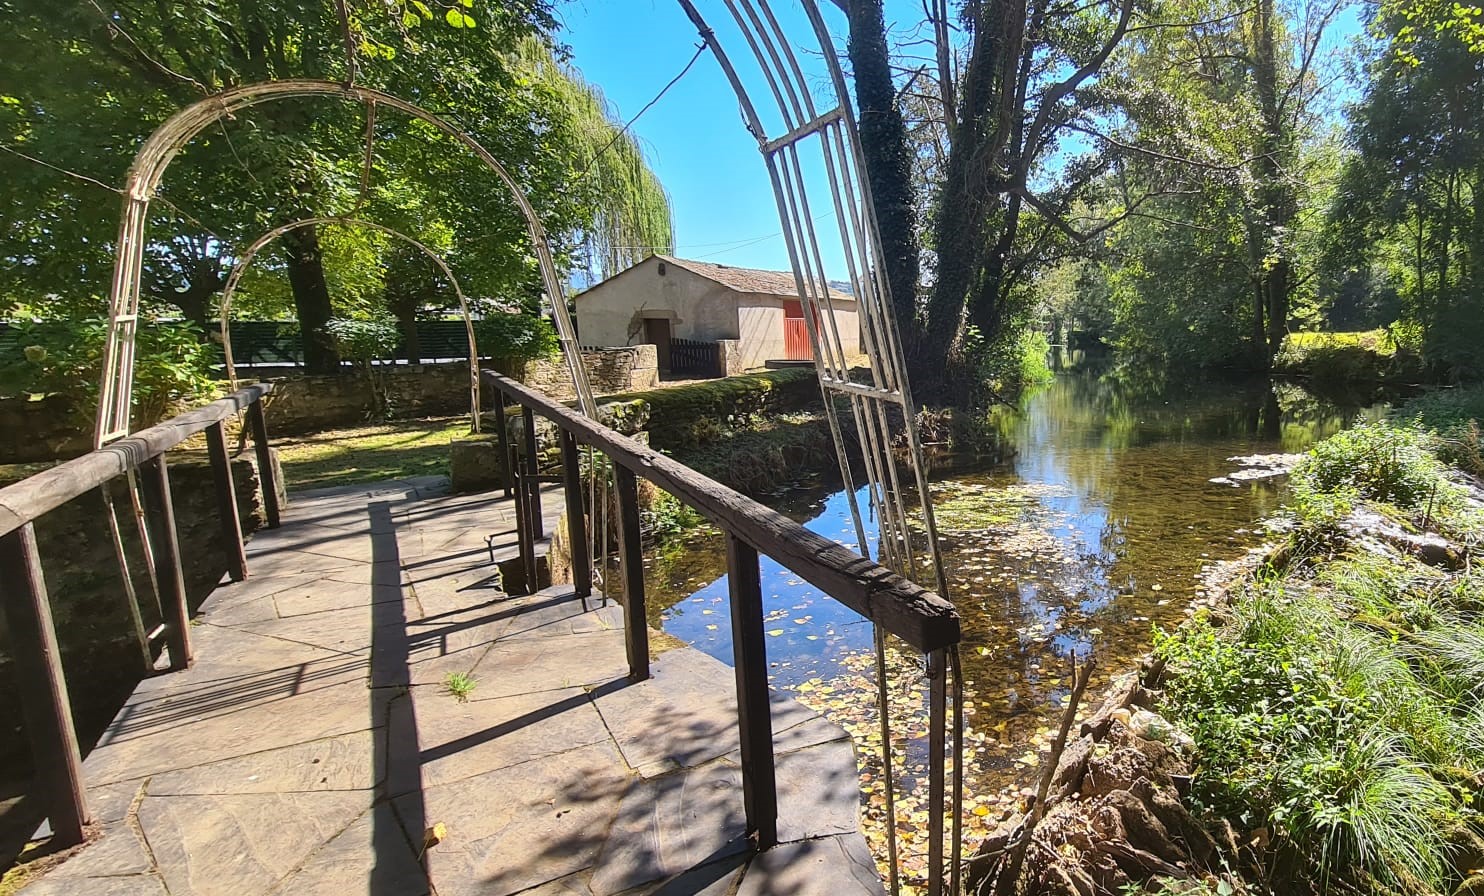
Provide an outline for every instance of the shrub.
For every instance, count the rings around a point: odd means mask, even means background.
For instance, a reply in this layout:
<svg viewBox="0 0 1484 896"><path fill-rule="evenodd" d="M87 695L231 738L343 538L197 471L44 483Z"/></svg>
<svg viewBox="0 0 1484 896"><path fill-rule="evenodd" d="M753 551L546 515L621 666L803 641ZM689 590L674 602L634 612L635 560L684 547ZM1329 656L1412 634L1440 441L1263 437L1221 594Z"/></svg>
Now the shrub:
<svg viewBox="0 0 1484 896"><path fill-rule="evenodd" d="M1339 433L1316 446L1294 471L1292 482L1296 499L1302 502L1322 494L1347 495L1391 504L1403 509L1416 509L1433 499L1446 485L1442 478L1443 467L1431 452L1427 436L1414 430L1381 423L1361 426Z"/></svg>
<svg viewBox="0 0 1484 896"><path fill-rule="evenodd" d="M74 407L79 427L90 428L96 410L108 321L94 318L71 321L32 322L21 327L18 352L0 361L0 393L15 397L63 396ZM133 393L132 426L136 429L154 425L184 407L214 397L218 386L212 370L213 352L194 325L184 322L144 322L137 331Z"/></svg>
<svg viewBox="0 0 1484 896"><path fill-rule="evenodd" d="M554 356L561 350L557 335L551 323L544 318L518 313L493 313L473 322L480 356L515 361L530 361Z"/></svg>
<svg viewBox="0 0 1484 896"><path fill-rule="evenodd" d="M1413 399L1395 412L1395 416L1406 419L1438 435L1438 454L1445 461L1476 476L1484 476L1484 444L1481 440L1480 420L1484 418L1484 386L1435 390Z"/></svg>
<svg viewBox="0 0 1484 896"><path fill-rule="evenodd" d="M366 367L374 361L392 357L399 342L399 330L391 323L382 321L339 318L331 318L322 329L341 357Z"/></svg>

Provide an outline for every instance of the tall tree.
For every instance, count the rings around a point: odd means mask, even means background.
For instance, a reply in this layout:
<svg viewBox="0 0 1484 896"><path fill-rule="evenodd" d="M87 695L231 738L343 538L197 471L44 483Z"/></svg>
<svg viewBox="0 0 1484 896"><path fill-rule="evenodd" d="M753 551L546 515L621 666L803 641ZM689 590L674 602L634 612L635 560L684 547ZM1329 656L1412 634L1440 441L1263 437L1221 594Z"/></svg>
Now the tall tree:
<svg viewBox="0 0 1484 896"><path fill-rule="evenodd" d="M1348 162L1330 214L1334 233L1332 252L1351 268L1378 271L1372 282L1397 289L1403 299L1405 320L1417 330L1426 359L1461 376L1484 376L1484 352L1476 335L1484 328L1484 214L1479 206L1484 192L1484 15L1475 7L1454 4L1436 5L1406 0L1388 0L1376 7L1371 26L1378 48L1369 65L1370 81L1364 97L1352 112L1354 154Z"/></svg>

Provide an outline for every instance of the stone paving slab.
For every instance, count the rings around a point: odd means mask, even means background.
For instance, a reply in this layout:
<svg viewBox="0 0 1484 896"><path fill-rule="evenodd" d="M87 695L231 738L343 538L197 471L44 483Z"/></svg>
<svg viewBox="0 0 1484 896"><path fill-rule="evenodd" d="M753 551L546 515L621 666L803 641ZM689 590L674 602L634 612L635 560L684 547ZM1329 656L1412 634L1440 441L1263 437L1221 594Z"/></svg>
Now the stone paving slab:
<svg viewBox="0 0 1484 896"><path fill-rule="evenodd" d="M629 683L621 606L598 595L584 601L563 585L524 597L505 594L484 539L493 533L497 561L516 554L512 504L492 495L448 495L442 480L423 478L295 495L280 527L248 543L250 579L217 588L192 628L195 666L142 681L84 764L98 831L93 840L22 891L29 896L236 896L465 896L632 896L636 894L880 894L881 885L856 823L858 794L853 748L844 731L782 695L772 696L783 845L756 856L745 839L732 669L686 647L655 656L652 680ZM548 535L563 507L559 488L542 489ZM459 698L444 683L453 671L473 677L473 690Z"/></svg>

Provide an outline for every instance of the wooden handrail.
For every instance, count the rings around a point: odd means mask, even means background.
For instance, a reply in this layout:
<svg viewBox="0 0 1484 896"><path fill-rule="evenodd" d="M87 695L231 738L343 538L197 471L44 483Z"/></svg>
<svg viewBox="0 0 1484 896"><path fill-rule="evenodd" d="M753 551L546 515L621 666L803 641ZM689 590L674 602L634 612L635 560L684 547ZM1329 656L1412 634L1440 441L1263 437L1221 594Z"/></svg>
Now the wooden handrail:
<svg viewBox="0 0 1484 896"><path fill-rule="evenodd" d="M262 399L273 391L272 383L255 384L0 490L0 610L9 625L16 669L16 682L38 771L39 795L54 829L56 846L71 846L83 841L90 816L79 748L33 523L41 516L132 470L140 472L141 500L149 535L145 540L157 577L171 670L186 669L191 661L190 620L181 555L165 452L206 430L220 523L229 553L229 572L236 581L248 575L223 420L245 409L257 453L264 506L270 528L278 525L277 485L264 422ZM134 616L147 668L154 662L149 639L144 633L132 590L120 593Z"/></svg>
<svg viewBox="0 0 1484 896"><path fill-rule="evenodd" d="M272 383L259 383L74 459L63 463L0 490L0 536L8 535L45 514L125 473L142 465L226 418L248 409L274 390Z"/></svg>
<svg viewBox="0 0 1484 896"><path fill-rule="evenodd" d="M507 377L486 369L484 379L515 402L548 419L582 443L599 449L618 465L664 489L740 541L769 556L843 604L923 652L947 648L961 641L960 619L952 603L777 512Z"/></svg>

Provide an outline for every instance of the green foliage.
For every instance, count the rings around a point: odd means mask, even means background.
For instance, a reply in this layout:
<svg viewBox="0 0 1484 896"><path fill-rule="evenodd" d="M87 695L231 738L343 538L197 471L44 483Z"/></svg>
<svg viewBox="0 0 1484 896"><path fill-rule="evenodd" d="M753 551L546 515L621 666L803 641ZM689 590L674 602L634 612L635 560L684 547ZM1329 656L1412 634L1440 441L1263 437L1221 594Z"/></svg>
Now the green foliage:
<svg viewBox="0 0 1484 896"><path fill-rule="evenodd" d="M1484 774L1484 588L1479 572L1430 566L1377 544L1339 539L1338 522L1365 501L1385 515L1446 517L1442 531L1473 536L1481 523L1448 480L1426 432L1384 423L1350 429L1321 443L1294 472L1292 512L1298 518L1293 557L1284 573L1267 570L1235 595L1221 618L1201 615L1172 634L1159 633L1155 652L1166 662L1164 712L1196 740L1199 763L1192 798L1199 807L1230 819L1242 829L1266 828L1274 833L1267 864L1272 878L1317 891L1433 895L1454 891L1469 869L1460 862L1484 829L1477 807ZM1330 551L1307 550L1322 540ZM1436 421L1448 415L1428 408Z"/></svg>
<svg viewBox="0 0 1484 896"><path fill-rule="evenodd" d="M1405 510L1413 510L1436 498L1451 495L1453 490L1442 477L1443 468L1431 451L1428 437L1414 430L1382 423L1364 425L1339 433L1316 446L1292 473L1292 490L1299 501L1320 496L1347 496L1389 504Z"/></svg>
<svg viewBox="0 0 1484 896"><path fill-rule="evenodd" d="M1385 570L1362 588L1380 600L1365 603L1372 616L1352 616L1353 606L1283 585L1255 585L1235 601L1233 621L1219 628L1206 618L1158 639L1157 652L1169 665L1165 710L1197 741L1200 764L1192 797L1200 807L1232 819L1244 828L1274 828L1275 879L1301 879L1322 887L1374 891L1373 879L1404 894L1446 892L1455 876L1451 861L1465 825L1478 823L1468 795L1454 787L1457 779L1483 768L1484 753L1467 743L1477 700L1449 700L1439 686L1457 688L1460 673L1444 671L1437 653L1396 638L1384 617L1404 592ZM1377 573L1374 566L1353 566L1348 575L1358 578Z"/></svg>
<svg viewBox="0 0 1484 896"><path fill-rule="evenodd" d="M1477 162L1484 154L1484 119L1477 113L1484 99L1484 57L1478 37L1481 21L1477 7L1444 2L1390 0L1374 5L1370 28L1377 48L1368 61L1365 97L1351 110L1353 153L1348 159L1329 211L1326 266L1366 285L1372 293L1396 295L1400 318L1418 330L1420 353L1435 373L1463 379L1484 376L1484 346L1476 336L1484 327L1480 266L1484 261L1484 231L1480 227L1478 196L1484 188L1484 170Z"/></svg>
<svg viewBox="0 0 1484 896"><path fill-rule="evenodd" d="M471 673L454 671L447 674L443 683L445 692L454 698L458 703L467 703L477 684L477 680Z"/></svg>
<svg viewBox="0 0 1484 896"><path fill-rule="evenodd" d="M367 366L373 361L391 358L398 344L399 334L395 326L382 321L341 318L333 318L324 325L324 330L342 358Z"/></svg>
<svg viewBox="0 0 1484 896"><path fill-rule="evenodd" d="M1396 338L1386 328L1360 332L1317 332L1289 333L1274 361L1274 371L1309 376L1322 387L1342 387L1358 383L1389 381L1416 381L1422 374L1420 362L1416 355L1401 348Z"/></svg>
<svg viewBox="0 0 1484 896"><path fill-rule="evenodd" d="M392 112L377 116L371 171L362 170L367 121L363 108L330 99L298 99L257 105L203 131L173 161L153 208L142 290L147 308L175 306L200 325L207 322L234 256L268 228L310 215L349 214L391 226L429 244L449 261L470 296L505 296L534 311L540 289L527 229L508 191L467 149L432 127ZM608 153L596 152L620 134L613 114L573 70L554 61L556 23L547 0L456 4L454 9L399 2L349 5L358 83L414 100L464 127L503 162L550 235L558 267L570 270L594 239L616 246L671 243L668 199L632 138L619 139ZM346 63L334 4L283 0L227 5L198 0L161 6L141 0L75 5L63 10L37 0L0 0L7 27L0 34L0 144L110 185L121 184L133 152L151 130L181 106L226 87L289 78L346 79ZM102 315L118 218L117 193L9 153L0 153L4 216L11 225L0 232L0 306L62 320ZM327 290L340 316L366 316L391 284L393 240L361 228L327 227L287 235L244 280L241 310L269 317L291 316L297 302L320 303ZM440 279L390 297L420 313L451 309L454 295Z"/></svg>
<svg viewBox="0 0 1484 896"><path fill-rule="evenodd" d="M1397 412L1397 416L1414 421L1416 425L1430 430L1436 437L1437 452L1440 459L1478 477L1484 477L1484 439L1481 435L1480 421L1484 419L1484 387L1472 386L1436 390L1409 401Z"/></svg>
<svg viewBox="0 0 1484 896"><path fill-rule="evenodd" d="M667 492L658 489L654 499L641 513L641 522L644 531L657 542L662 544L669 543L696 532L707 525L705 519L695 510Z"/></svg>
<svg viewBox="0 0 1484 896"><path fill-rule="evenodd" d="M481 356L520 362L553 357L561 351L558 339L550 320L532 315L516 313L492 313L474 322L477 343Z"/></svg>
<svg viewBox="0 0 1484 896"><path fill-rule="evenodd" d="M648 430L651 447L664 451L688 449L722 440L735 430L748 428L765 416L797 410L820 400L817 378L812 370L786 369L663 388L647 392L610 396L607 401L629 401L642 398L650 407Z"/></svg>
<svg viewBox="0 0 1484 896"><path fill-rule="evenodd" d="M96 409L108 321L92 319L74 322L34 322L24 326L18 354L0 360L0 394L16 397L58 395L66 397L78 415L78 426L89 427ZM186 323L143 322L137 334L132 416L134 429L151 426L185 407L215 397L218 385L212 371L213 353L194 326Z"/></svg>

